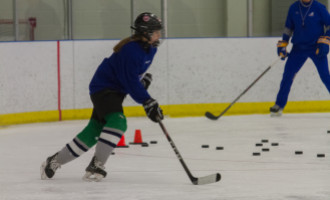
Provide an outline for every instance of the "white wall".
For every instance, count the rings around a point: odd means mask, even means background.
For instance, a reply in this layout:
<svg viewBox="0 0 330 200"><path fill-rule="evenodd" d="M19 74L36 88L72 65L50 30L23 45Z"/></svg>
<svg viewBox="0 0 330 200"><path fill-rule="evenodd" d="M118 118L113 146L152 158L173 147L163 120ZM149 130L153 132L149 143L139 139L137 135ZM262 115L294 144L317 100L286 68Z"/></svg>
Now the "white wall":
<svg viewBox="0 0 330 200"><path fill-rule="evenodd" d="M279 38L210 38L206 39L168 39L161 45L150 70L154 78L150 91L151 95L159 101L161 105L170 104L210 103L231 102L271 64L276 58L276 43ZM0 43L0 114L53 110L57 110L57 44L53 41L46 42L24 42ZM89 98L88 85L97 67L101 61L112 53L112 47L119 41L113 40L94 40L90 41L61 41L61 69L62 109L68 109L91 108L91 103ZM293 85L293 89L289 97L289 101L310 100L329 100L329 94L318 76L316 69L309 59L297 76ZM280 62L267 73L252 89L241 98L239 102L267 102L274 101L278 90L283 70L284 62ZM129 98L125 101L125 106L137 105Z"/></svg>
<svg viewBox="0 0 330 200"><path fill-rule="evenodd" d="M25 42L23 43L0 43L0 114L48 110L57 110L57 85L56 42Z"/></svg>

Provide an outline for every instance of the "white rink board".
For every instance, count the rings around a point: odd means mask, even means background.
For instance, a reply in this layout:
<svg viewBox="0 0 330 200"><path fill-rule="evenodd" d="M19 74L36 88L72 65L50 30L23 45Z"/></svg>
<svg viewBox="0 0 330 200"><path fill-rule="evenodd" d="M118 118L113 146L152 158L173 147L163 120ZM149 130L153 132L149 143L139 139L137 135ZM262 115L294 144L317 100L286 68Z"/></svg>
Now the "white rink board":
<svg viewBox="0 0 330 200"><path fill-rule="evenodd" d="M278 38L231 38L226 39L174 40L170 40L169 55L170 60L169 69L169 104L194 103L227 102L231 102L245 89L271 64L277 59L276 52L276 43ZM312 100L329 100L329 94L319 77L315 68L311 60L308 60L305 65L298 74L292 88L292 92L289 100L293 101ZM240 100L240 102L264 102L275 101L284 69L284 62L279 62L256 83Z"/></svg>
<svg viewBox="0 0 330 200"><path fill-rule="evenodd" d="M56 42L25 42L19 43L14 42L10 43L0 43L0 114L52 110L57 110L57 59L56 52L57 46Z"/></svg>
<svg viewBox="0 0 330 200"><path fill-rule="evenodd" d="M167 39L161 46L149 71L153 74L154 80L150 89L150 94L162 104L223 103L230 102L235 98L250 84L276 59L276 43L279 38L207 38L203 39ZM48 41L46 42L18 42L0 43L0 114L49 110L57 110L57 56L56 41ZM112 53L112 48L119 41L113 40L88 40L86 41L61 41L60 55L61 61L61 101L62 109L68 109L91 108L91 103L89 97L88 85L97 67L103 59ZM298 74L294 83L288 101L319 100L329 100L328 92L320 79L312 62L309 59ZM241 98L239 102L267 102L274 101L278 90L283 71L284 61L275 66L247 93ZM137 105L132 99L128 98L123 106Z"/></svg>

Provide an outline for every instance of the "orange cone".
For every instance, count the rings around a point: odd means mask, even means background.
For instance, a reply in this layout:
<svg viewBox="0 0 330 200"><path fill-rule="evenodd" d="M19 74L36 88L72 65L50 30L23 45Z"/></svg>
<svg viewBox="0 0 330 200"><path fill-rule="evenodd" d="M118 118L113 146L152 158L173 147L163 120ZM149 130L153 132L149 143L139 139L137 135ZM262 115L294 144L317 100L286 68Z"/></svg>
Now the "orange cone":
<svg viewBox="0 0 330 200"><path fill-rule="evenodd" d="M134 142L129 143L131 144L143 144L141 130L140 129L136 129L135 133Z"/></svg>
<svg viewBox="0 0 330 200"><path fill-rule="evenodd" d="M125 141L125 137L123 134L122 136L116 147L117 148L125 148L130 147L126 145Z"/></svg>

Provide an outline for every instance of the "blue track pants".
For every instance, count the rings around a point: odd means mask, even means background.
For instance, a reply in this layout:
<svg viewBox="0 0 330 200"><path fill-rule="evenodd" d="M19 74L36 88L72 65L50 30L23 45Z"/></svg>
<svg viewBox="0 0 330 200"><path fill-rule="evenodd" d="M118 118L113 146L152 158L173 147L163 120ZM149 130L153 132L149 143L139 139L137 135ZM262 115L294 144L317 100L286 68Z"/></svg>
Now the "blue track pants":
<svg viewBox="0 0 330 200"><path fill-rule="evenodd" d="M288 57L288 59L285 65L285 67L282 79L280 86L280 89L277 95L276 104L282 108L284 108L287 103L289 93L294 79L296 74L301 68L307 59L307 58L311 58L315 65L322 81L330 93L330 76L328 66L328 61L327 56L322 57L320 58L315 55L315 50L295 50L293 49L290 53Z"/></svg>

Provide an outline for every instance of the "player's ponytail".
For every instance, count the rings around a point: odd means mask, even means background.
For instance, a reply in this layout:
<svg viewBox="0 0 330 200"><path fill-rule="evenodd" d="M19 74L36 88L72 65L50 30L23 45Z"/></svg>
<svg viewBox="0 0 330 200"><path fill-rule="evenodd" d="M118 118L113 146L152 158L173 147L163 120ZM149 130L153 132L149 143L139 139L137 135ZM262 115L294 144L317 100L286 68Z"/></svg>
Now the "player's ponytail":
<svg viewBox="0 0 330 200"><path fill-rule="evenodd" d="M124 45L132 41L136 41L143 40L143 37L140 35L135 34L131 36L123 39L119 42L116 45L113 49L115 53L118 53Z"/></svg>

